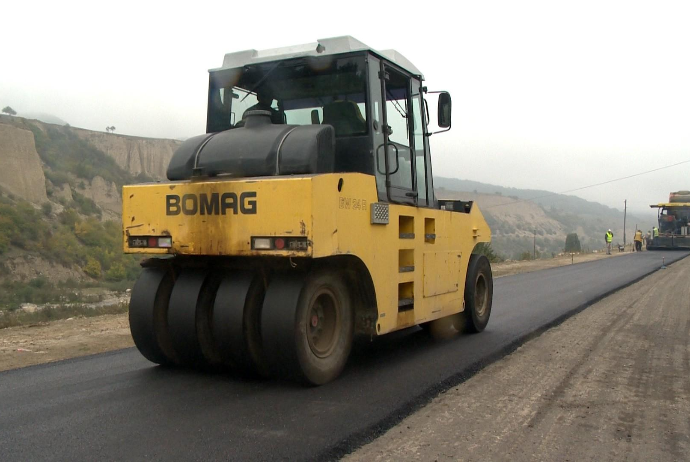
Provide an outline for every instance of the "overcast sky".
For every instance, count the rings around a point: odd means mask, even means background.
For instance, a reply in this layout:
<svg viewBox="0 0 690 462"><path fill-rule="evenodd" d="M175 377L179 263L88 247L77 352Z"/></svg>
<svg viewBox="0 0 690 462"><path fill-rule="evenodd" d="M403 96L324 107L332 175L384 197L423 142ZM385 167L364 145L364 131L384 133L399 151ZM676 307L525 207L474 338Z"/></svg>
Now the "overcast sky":
<svg viewBox="0 0 690 462"><path fill-rule="evenodd" d="M11 2L3 6L3 36L0 48L0 108L8 105L21 113L50 113L77 127L104 131L106 126L117 126L117 133L149 137L184 138L205 132L207 69L219 67L226 52L287 46L313 42L320 38L350 35L376 49L397 49L424 72L429 89L448 90L453 98L453 130L431 138L435 174L514 187L562 192L683 162L687 163L629 179L572 193L622 210L625 198L631 210L649 212L648 204L666 201L670 190L690 189L690 2L534 1L373 2L353 1L154 2L150 1L87 2L65 1Z"/></svg>

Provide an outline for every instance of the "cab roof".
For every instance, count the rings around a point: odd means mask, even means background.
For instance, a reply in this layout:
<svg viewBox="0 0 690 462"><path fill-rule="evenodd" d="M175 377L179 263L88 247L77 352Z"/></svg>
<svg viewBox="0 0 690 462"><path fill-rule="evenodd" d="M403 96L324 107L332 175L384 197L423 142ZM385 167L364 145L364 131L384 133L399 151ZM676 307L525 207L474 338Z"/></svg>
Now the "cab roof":
<svg viewBox="0 0 690 462"><path fill-rule="evenodd" d="M672 202L674 203L667 203L651 204L650 207L653 208L686 208L690 207L690 203Z"/></svg>
<svg viewBox="0 0 690 462"><path fill-rule="evenodd" d="M401 54L394 50L377 51L360 41L350 36L341 36L332 38L320 39L312 43L264 50L258 51L254 49L225 54L222 67L209 70L211 72L242 67L246 65L303 57L314 57L340 54L359 51L368 51L392 62L423 80L423 75L419 69Z"/></svg>

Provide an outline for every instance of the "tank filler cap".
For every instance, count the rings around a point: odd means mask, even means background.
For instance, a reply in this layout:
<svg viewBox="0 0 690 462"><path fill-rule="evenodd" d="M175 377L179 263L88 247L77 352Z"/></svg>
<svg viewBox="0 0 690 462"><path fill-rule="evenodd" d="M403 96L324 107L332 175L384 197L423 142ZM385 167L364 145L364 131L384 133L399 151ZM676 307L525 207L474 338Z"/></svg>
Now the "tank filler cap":
<svg viewBox="0 0 690 462"><path fill-rule="evenodd" d="M271 112L264 110L252 110L246 112L244 116L245 120L245 127L253 127L261 125L271 125Z"/></svg>

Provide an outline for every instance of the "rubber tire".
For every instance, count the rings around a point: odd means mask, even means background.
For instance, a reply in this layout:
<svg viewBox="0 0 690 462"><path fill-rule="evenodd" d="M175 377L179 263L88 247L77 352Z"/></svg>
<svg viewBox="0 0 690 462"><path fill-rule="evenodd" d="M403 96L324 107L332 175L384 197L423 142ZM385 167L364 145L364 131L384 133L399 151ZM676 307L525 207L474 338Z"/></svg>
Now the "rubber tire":
<svg viewBox="0 0 690 462"><path fill-rule="evenodd" d="M247 272L232 272L223 276L218 289L213 310L212 326L214 342L221 358L224 363L242 371L251 371L263 376L268 376L268 367L264 358L261 341L260 325L261 319L260 315L265 293L264 282L262 276Z"/></svg>
<svg viewBox="0 0 690 462"><path fill-rule="evenodd" d="M206 365L216 368L227 366L224 363L213 337L213 309L220 281L219 275L212 270L207 276L200 293L197 305L196 327L197 335L197 339Z"/></svg>
<svg viewBox="0 0 690 462"><path fill-rule="evenodd" d="M270 362L271 369L274 375L292 379L308 385L323 385L338 377L346 364L352 347L354 331L354 312L350 294L341 275L331 270L320 271L316 270L308 274L306 278L295 275L282 275L277 277L269 284L262 312L262 337L265 355ZM334 309L336 316L332 345L325 357L317 355L311 348L307 337L312 305L317 297L324 294L334 302Z"/></svg>
<svg viewBox="0 0 690 462"><path fill-rule="evenodd" d="M354 333L354 311L350 294L344 282L345 278L332 271L328 271L321 273L312 273L307 279L301 292L297 310L296 341L298 357L304 377L309 384L320 385L327 383L338 377L344 368L351 351ZM336 302L335 308L340 321L336 323L335 331L337 336L333 350L327 357L319 357L312 350L307 337L308 333L310 308L315 296L324 290L330 293Z"/></svg>
<svg viewBox="0 0 690 462"><path fill-rule="evenodd" d="M461 324L457 329L466 333L478 333L483 331L487 327L491 312L493 293L493 281L491 267L488 259L485 255L472 254L468 266L464 295L465 299L465 309L459 318ZM485 307L482 313L477 313L477 296L476 289L478 284L481 285L480 291L484 292L485 303Z"/></svg>
<svg viewBox="0 0 690 462"><path fill-rule="evenodd" d="M177 358L173 347L167 322L168 306L174 283L174 277L172 269L154 268L144 268L133 288L130 300L129 311L129 322L131 335L137 348L144 357L154 363L162 365L171 365L177 363Z"/></svg>
<svg viewBox="0 0 690 462"><path fill-rule="evenodd" d="M180 365L190 367L205 367L211 365L204 356L202 342L208 342L211 337L210 317L215 291L211 294L205 289L210 279L206 270L192 268L183 270L176 280L170 299L168 313L168 324L171 338Z"/></svg>

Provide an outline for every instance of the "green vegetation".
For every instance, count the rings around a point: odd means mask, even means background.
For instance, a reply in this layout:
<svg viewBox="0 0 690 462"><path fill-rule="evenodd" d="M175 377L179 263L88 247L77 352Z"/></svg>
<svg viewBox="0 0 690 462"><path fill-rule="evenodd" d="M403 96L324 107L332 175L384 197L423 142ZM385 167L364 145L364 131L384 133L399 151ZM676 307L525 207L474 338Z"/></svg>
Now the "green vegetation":
<svg viewBox="0 0 690 462"><path fill-rule="evenodd" d="M27 202L21 202L14 204L12 200L8 198L0 197L0 256L8 250L11 245L26 250L41 250L46 241L46 238L49 234L48 226L42 219L41 215Z"/></svg>
<svg viewBox="0 0 690 462"><path fill-rule="evenodd" d="M541 253L538 251L536 251L536 255L534 252L524 251L524 252L517 254L515 260L523 261L527 261L541 258Z"/></svg>
<svg viewBox="0 0 690 462"><path fill-rule="evenodd" d="M70 175L65 172L57 172L50 170L45 170L44 173L46 177L52 184L56 186L60 186L64 184L70 184Z"/></svg>
<svg viewBox="0 0 690 462"><path fill-rule="evenodd" d="M82 138L68 126L42 124L16 117L9 123L33 133L37 151L44 165L47 192L51 200L38 207L0 191L0 281L10 273L6 258L24 254L37 256L50 263L78 270L91 279L77 283L53 284L43 277L28 281L0 283L0 311L5 323L15 323L19 317L28 317L29 313L18 312L13 314L11 322L6 318L24 303L44 304L49 303L69 304L78 303L80 288L91 285L123 290L132 286L140 272L139 257L122 253L122 232L120 223L112 221L101 222L102 212L99 206L82 192L96 175L117 185L153 181L150 177L142 174L135 176L119 167L112 158ZM69 196L55 197L56 188L70 185L72 201ZM56 310L44 310L33 315L36 319L61 315ZM56 202L65 207L56 209ZM109 131L115 131L114 125ZM73 315L81 314L69 311Z"/></svg>
<svg viewBox="0 0 690 462"><path fill-rule="evenodd" d="M29 303L38 305L49 304L55 304L61 306L71 306L102 301L102 297L90 294L89 291L100 291L107 290L121 292L132 286L132 282L125 279L118 281L102 281L78 282L70 279L64 282L55 284L50 282L46 277L42 276L27 282L16 282L6 281L0 285L0 310L10 313L19 309L22 304Z"/></svg>
<svg viewBox="0 0 690 462"><path fill-rule="evenodd" d="M138 276L140 270L137 257L123 254L121 249L122 243L122 231L118 222L108 221L103 223L92 217L82 221L73 209L67 209L59 215L61 223L54 232L45 255L48 259L67 266L76 265L83 269L85 273L95 279L101 279L106 276L108 280L116 281L125 279L132 281Z"/></svg>
<svg viewBox="0 0 690 462"><path fill-rule="evenodd" d="M84 215L101 217L102 213L100 209L93 200L90 199L75 191L72 191L72 195L73 199L78 211L79 212Z"/></svg>
<svg viewBox="0 0 690 462"><path fill-rule="evenodd" d="M565 252L581 252L581 244L579 239L577 233L571 233L567 235L565 243Z"/></svg>
<svg viewBox="0 0 690 462"><path fill-rule="evenodd" d="M13 116L17 114L18 113L9 106L7 106L2 109L2 112L7 114Z"/></svg>
<svg viewBox="0 0 690 462"><path fill-rule="evenodd" d="M70 318L79 316L86 317L90 317L111 314L117 314L127 312L129 306L125 303L101 307L94 307L78 304L72 304L49 307L33 312L26 312L22 310L12 311L0 311L0 329L22 325L32 324Z"/></svg>
<svg viewBox="0 0 690 462"><path fill-rule="evenodd" d="M56 185L70 183L70 173L81 179L91 180L97 176L121 186L134 181L133 176L118 166L112 158L81 138L68 127L43 125L43 130L36 125L27 122L26 128L30 129L34 135L37 152L48 168L45 173L47 178Z"/></svg>
<svg viewBox="0 0 690 462"><path fill-rule="evenodd" d="M50 262L70 268L79 268L101 286L107 283L122 283L126 288L139 276L140 268L137 256L123 254L121 249L122 241L122 231L119 223L112 221L101 222L93 216L84 219L74 208L67 208L59 214L56 221L50 221L46 208L36 209L29 203L0 196L0 258L13 247L37 254ZM5 283L0 289L0 308L15 309L22 303L45 303L60 300L72 301L69 296L62 293L60 288L40 279L36 279L28 283ZM0 259L0 275L4 267ZM97 206L92 213L100 213Z"/></svg>
<svg viewBox="0 0 690 462"><path fill-rule="evenodd" d="M475 246L473 253L486 256L491 263L496 263L504 261L504 258L494 251L490 243L480 243Z"/></svg>

